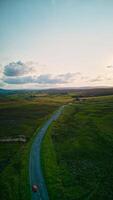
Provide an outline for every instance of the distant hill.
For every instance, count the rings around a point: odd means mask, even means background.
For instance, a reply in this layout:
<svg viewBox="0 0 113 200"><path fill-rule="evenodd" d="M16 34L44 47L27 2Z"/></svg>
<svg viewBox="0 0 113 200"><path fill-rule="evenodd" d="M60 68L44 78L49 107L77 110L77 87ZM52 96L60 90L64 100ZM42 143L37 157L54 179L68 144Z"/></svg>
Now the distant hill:
<svg viewBox="0 0 113 200"><path fill-rule="evenodd" d="M12 90L0 89L0 94L12 94L18 92L16 90Z"/></svg>
<svg viewBox="0 0 113 200"><path fill-rule="evenodd" d="M9 90L0 89L0 94L3 94L8 93Z"/></svg>
<svg viewBox="0 0 113 200"><path fill-rule="evenodd" d="M82 87L80 88L64 88L54 89L50 89L46 90L47 93L52 94L58 94L58 93L62 94L75 93L75 95L78 95L82 97L83 95L83 97L86 96L94 96L113 95L113 88L109 87L111 88L105 87L100 88L102 87L95 87L97 88L91 87Z"/></svg>
<svg viewBox="0 0 113 200"><path fill-rule="evenodd" d="M57 94L66 94L71 93L77 96L77 95L81 97L94 96L112 95L113 95L113 87L94 87L96 88L92 87L81 87L79 88L57 88L49 89L37 90L39 89L31 90L28 89L24 90L12 90L0 89L0 95L4 95L19 94L35 94L39 93L44 94L44 93L52 95Z"/></svg>

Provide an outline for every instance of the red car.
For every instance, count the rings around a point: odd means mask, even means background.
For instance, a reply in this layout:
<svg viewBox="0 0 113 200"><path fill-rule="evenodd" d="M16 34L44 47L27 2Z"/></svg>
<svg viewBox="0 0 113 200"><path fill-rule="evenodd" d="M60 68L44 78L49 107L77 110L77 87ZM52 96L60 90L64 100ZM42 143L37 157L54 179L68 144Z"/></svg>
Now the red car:
<svg viewBox="0 0 113 200"><path fill-rule="evenodd" d="M33 192L37 192L39 190L39 186L35 184L33 185L32 186L32 190Z"/></svg>

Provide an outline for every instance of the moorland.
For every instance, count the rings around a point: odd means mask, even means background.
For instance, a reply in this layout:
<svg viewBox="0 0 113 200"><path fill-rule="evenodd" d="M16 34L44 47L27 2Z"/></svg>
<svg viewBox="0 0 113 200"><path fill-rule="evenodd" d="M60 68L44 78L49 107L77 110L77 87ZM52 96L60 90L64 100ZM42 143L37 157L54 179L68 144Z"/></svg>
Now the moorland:
<svg viewBox="0 0 113 200"><path fill-rule="evenodd" d="M79 89L64 89L55 89L39 91L35 90L36 91L25 90L21 91L8 91L0 90L0 139L4 139L25 138L24 142L20 141L16 142L0 142L0 200L18 200L31 199L29 184L29 173L28 171L29 155L32 143L37 133L37 131L42 125L52 114L55 111L62 105L66 105L66 106L60 118L50 126L46 135L43 141L41 153L42 159L41 161L44 175L46 182L49 194L51 200L65 199L73 200L78 199L103 200L107 199L109 200L113 199L113 164L112 160L113 154L113 126L112 122L113 118L113 88Z"/></svg>

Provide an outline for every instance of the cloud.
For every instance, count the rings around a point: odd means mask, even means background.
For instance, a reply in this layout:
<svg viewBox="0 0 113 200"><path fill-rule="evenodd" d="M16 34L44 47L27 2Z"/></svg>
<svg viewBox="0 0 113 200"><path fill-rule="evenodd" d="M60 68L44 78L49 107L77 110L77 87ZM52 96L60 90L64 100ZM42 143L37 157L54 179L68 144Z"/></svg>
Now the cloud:
<svg viewBox="0 0 113 200"><path fill-rule="evenodd" d="M23 87L36 86L36 85L41 88L48 87L50 86L51 87L59 86L65 84L63 85L73 84L80 79L81 79L82 74L80 72L74 73L68 73L56 74L56 75L45 73L45 69L47 71L46 65L39 64L38 62L30 61L24 63L20 61L16 62L13 62L3 67L3 70L1 78L2 82L6 85L13 88L16 87Z"/></svg>
<svg viewBox="0 0 113 200"><path fill-rule="evenodd" d="M55 75L49 74L45 74L41 73L40 66L38 62L29 61L29 62L24 63L20 61L16 62L14 62L7 64L9 65L4 66L3 77L2 79L5 83L10 84L30 84L38 84L43 85L43 84L47 85L48 84L52 85L69 83L73 82L76 78L78 76L80 76L80 73L68 73ZM41 65L44 67L45 69L45 65Z"/></svg>
<svg viewBox="0 0 113 200"><path fill-rule="evenodd" d="M27 67L32 69L32 71L36 71L37 70L37 66L38 68L43 66L41 65L37 62L32 61L28 61L26 62L25 63L25 64Z"/></svg>
<svg viewBox="0 0 113 200"><path fill-rule="evenodd" d="M9 65L4 66L4 72L3 72L5 76L12 77L22 76L31 75L40 74L40 72L41 72L45 69L46 65L42 64L37 63L39 62L29 61L24 63L20 61L16 62L14 62L7 64Z"/></svg>
<svg viewBox="0 0 113 200"><path fill-rule="evenodd" d="M14 62L10 63L4 67L4 75L11 77L17 76L21 76L26 74L30 72L31 70L32 69L20 61L16 62Z"/></svg>
<svg viewBox="0 0 113 200"><path fill-rule="evenodd" d="M0 63L0 87L2 87L4 85L2 80L3 74L3 67Z"/></svg>
<svg viewBox="0 0 113 200"><path fill-rule="evenodd" d="M0 66L0 75L3 73L3 69L1 63Z"/></svg>
<svg viewBox="0 0 113 200"><path fill-rule="evenodd" d="M75 80L76 77L80 75L80 73L78 72L76 73L72 73L60 74L56 76L56 79L60 80L65 83L67 83Z"/></svg>
<svg viewBox="0 0 113 200"><path fill-rule="evenodd" d="M91 82L100 82L104 80L104 78L100 76L96 76L98 77L88 80Z"/></svg>
<svg viewBox="0 0 113 200"><path fill-rule="evenodd" d="M30 60L31 61L27 61L25 64L28 66L38 66L39 64L39 62L35 62Z"/></svg>
<svg viewBox="0 0 113 200"><path fill-rule="evenodd" d="M5 84L4 82L0 80L0 88L1 88L6 85Z"/></svg>
<svg viewBox="0 0 113 200"><path fill-rule="evenodd" d="M75 79L77 75L77 73L68 73L64 74L54 75L54 76L50 74L45 74L37 76L21 76L13 77L5 76L4 78L4 82L8 84L30 84L32 83L43 84L47 85L45 84L62 84L69 83L75 80Z"/></svg>
<svg viewBox="0 0 113 200"><path fill-rule="evenodd" d="M109 69L113 68L113 65L109 65L107 66L105 67Z"/></svg>
<svg viewBox="0 0 113 200"><path fill-rule="evenodd" d="M2 79L3 75L3 67L0 63L0 88L2 88L5 84Z"/></svg>

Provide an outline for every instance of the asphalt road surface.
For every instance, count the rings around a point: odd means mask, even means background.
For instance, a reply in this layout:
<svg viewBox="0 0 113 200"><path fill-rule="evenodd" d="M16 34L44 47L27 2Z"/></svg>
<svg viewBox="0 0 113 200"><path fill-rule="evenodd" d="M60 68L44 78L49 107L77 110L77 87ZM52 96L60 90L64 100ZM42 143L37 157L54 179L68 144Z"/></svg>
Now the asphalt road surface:
<svg viewBox="0 0 113 200"><path fill-rule="evenodd" d="M49 198L45 182L42 172L41 166L40 153L42 140L50 124L59 117L64 107L63 105L56 113L52 115L52 116L43 126L37 133L37 135L33 143L30 154L29 168L30 184L32 196L32 200L49 200ZM39 186L39 190L36 192L32 192L32 185L34 185L35 184Z"/></svg>

